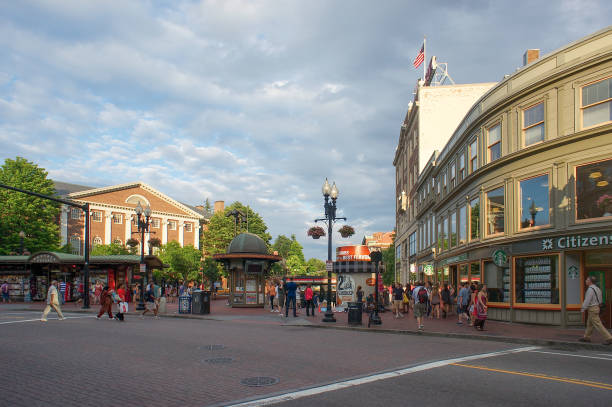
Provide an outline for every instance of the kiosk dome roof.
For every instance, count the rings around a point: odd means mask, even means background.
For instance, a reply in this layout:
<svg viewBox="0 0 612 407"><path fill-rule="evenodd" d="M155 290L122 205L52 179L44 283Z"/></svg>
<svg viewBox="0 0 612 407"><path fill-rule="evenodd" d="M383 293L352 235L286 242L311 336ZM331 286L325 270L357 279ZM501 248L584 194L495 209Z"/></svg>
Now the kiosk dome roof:
<svg viewBox="0 0 612 407"><path fill-rule="evenodd" d="M234 238L231 242L227 250L227 254L240 253L245 253L268 254L268 249L266 244L263 239L256 235L251 233L241 233Z"/></svg>

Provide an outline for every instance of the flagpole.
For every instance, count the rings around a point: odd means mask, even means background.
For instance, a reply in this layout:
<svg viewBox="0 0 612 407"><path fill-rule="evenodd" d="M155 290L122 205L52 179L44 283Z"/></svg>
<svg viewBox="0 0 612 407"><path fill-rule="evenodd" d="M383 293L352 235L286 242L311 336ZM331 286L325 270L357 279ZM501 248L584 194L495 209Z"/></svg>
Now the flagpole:
<svg viewBox="0 0 612 407"><path fill-rule="evenodd" d="M426 36L424 36L423 49L424 58L423 63L423 80L425 83L426 77L426 61L427 63L426 54Z"/></svg>

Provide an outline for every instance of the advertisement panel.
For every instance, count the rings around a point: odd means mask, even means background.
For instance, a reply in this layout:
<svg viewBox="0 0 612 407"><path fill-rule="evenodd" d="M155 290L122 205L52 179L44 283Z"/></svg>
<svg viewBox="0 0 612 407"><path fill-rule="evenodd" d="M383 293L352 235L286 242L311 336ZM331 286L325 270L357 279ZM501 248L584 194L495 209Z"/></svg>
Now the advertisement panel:
<svg viewBox="0 0 612 407"><path fill-rule="evenodd" d="M370 262L370 252L367 246L363 245L356 245L352 246L341 246L336 249L336 261L363 261Z"/></svg>

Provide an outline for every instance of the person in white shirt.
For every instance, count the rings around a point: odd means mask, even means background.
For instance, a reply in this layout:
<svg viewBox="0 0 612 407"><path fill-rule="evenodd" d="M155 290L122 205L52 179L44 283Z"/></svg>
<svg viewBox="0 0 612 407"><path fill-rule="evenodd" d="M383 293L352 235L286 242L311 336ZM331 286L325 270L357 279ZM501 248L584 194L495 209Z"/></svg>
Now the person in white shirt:
<svg viewBox="0 0 612 407"><path fill-rule="evenodd" d="M599 316L600 310L600 306L603 302L602 297L602 293L600 289L596 284L596 278L593 276L587 276L585 283L587 287L584 300L581 309L582 312L587 312L587 322L585 332L583 337L578 340L582 342L591 342L591 335L595 327L604 337L604 344L608 345L612 344L612 336L608 330L603 325Z"/></svg>
<svg viewBox="0 0 612 407"><path fill-rule="evenodd" d="M41 320L43 322L47 322L47 316L52 307L56 311L60 320L64 320L64 317L61 311L59 304L59 297L57 287L57 281L53 280L47 294L47 305L44 310Z"/></svg>

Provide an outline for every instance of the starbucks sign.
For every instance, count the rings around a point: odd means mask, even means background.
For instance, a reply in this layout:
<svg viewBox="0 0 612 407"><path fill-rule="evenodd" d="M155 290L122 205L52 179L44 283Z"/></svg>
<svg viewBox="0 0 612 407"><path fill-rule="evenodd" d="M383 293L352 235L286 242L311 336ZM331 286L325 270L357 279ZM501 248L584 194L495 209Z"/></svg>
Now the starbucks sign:
<svg viewBox="0 0 612 407"><path fill-rule="evenodd" d="M433 275L434 271L434 268L432 264L425 264L423 270L424 270L424 274L429 275Z"/></svg>
<svg viewBox="0 0 612 407"><path fill-rule="evenodd" d="M508 265L508 256L506 252L501 249L497 249L493 251L492 255L493 263L499 267L504 267Z"/></svg>

